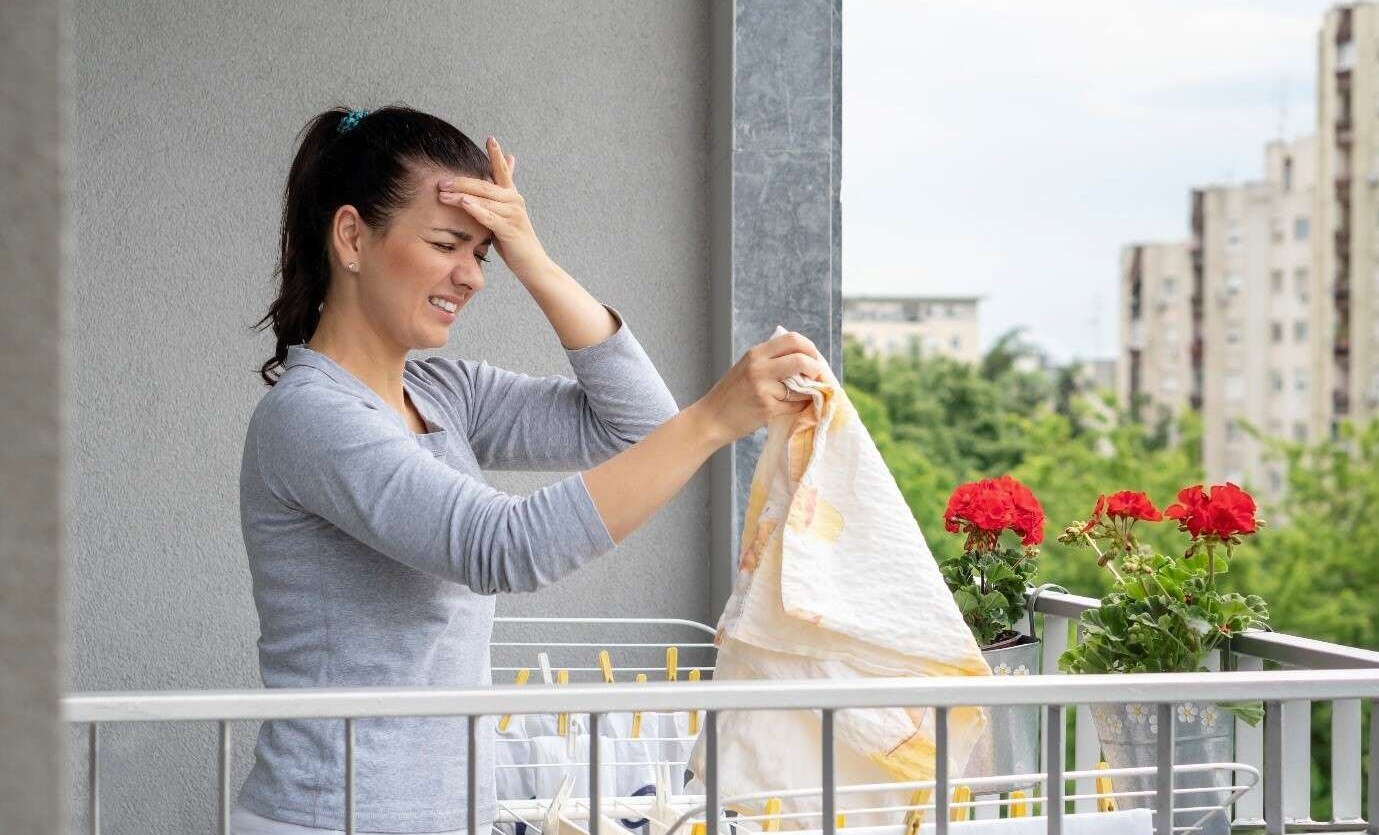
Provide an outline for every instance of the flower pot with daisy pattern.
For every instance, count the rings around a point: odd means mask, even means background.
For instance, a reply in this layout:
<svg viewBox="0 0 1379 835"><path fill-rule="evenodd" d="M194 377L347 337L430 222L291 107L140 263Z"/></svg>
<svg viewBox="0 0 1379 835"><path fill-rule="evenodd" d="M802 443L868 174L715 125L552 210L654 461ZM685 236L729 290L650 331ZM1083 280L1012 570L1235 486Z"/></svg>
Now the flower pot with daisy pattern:
<svg viewBox="0 0 1379 835"><path fill-rule="evenodd" d="M1158 705L1143 703L1091 705L1091 711L1105 760L1113 769L1157 766L1157 738L1161 732ZM1174 761L1178 766L1234 762L1234 715L1212 703L1185 702L1173 705ZM1175 771L1174 782L1176 807L1227 807L1233 773L1225 768L1201 771ZM1114 798L1118 809L1154 808L1156 783L1154 774L1113 778L1115 792L1145 792L1142 796ZM1174 829L1196 827L1202 835L1228 835L1232 827L1225 811L1175 811Z"/></svg>
<svg viewBox="0 0 1379 835"><path fill-rule="evenodd" d="M1032 606L1026 599L1033 576L1046 517L1034 494L1010 476L961 484L951 495L944 517L947 532L966 534L962 554L943 561L939 566L956 603L994 675L1020 676L1041 673L1042 643L1034 636ZM1035 772L1038 767L1039 735L1039 708L1033 705L986 708L988 725L965 764L957 764L954 776L971 778ZM997 786L985 787L982 792L1005 792L1030 786L1030 782L1015 781ZM1014 628L1028 612L1030 624L1026 635Z"/></svg>

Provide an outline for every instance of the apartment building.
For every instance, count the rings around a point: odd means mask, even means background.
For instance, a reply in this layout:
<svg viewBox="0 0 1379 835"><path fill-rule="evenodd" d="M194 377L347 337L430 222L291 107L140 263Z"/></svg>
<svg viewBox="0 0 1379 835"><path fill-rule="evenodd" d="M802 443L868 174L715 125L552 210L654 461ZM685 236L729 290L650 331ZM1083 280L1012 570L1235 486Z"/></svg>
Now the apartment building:
<svg viewBox="0 0 1379 835"><path fill-rule="evenodd" d="M843 298L842 333L855 338L869 350L883 355L902 354L916 348L922 356L946 356L966 362L978 362L982 355L979 341L978 296L916 296L852 296Z"/></svg>
<svg viewBox="0 0 1379 835"><path fill-rule="evenodd" d="M1176 414L1188 407L1192 383L1190 352L1192 330L1189 306L1191 275L1188 243L1138 243L1123 247L1121 258L1120 355L1117 362L1116 389L1120 401L1128 406L1138 419L1151 422Z"/></svg>
<svg viewBox="0 0 1379 835"><path fill-rule="evenodd" d="M1203 422L1203 459L1209 480L1243 482L1275 499L1282 494L1284 476L1281 464L1266 460L1265 441L1246 431L1247 423L1267 437L1305 441L1313 434L1310 416L1315 383L1312 364L1313 326L1311 319L1315 142L1311 137L1289 143L1273 142L1266 149L1266 178L1236 186L1210 186L1193 191L1193 238L1189 247L1193 292L1186 310L1193 336L1188 358L1195 389L1189 401L1200 409Z"/></svg>
<svg viewBox="0 0 1379 835"><path fill-rule="evenodd" d="M1379 414L1379 298L1379 229L1379 100L1379 10L1368 4L1334 7L1326 13L1318 43L1318 178L1314 214L1318 231L1312 252L1317 268L1312 283L1312 317L1318 332L1311 355L1317 381L1311 402L1313 424L1333 432L1341 420L1364 422Z"/></svg>

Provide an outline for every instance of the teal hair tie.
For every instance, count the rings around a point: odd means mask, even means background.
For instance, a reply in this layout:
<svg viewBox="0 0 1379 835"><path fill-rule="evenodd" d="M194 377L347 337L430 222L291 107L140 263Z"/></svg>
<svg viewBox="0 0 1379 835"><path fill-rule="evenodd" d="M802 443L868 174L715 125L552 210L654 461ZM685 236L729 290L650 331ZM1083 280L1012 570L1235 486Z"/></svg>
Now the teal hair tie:
<svg viewBox="0 0 1379 835"><path fill-rule="evenodd" d="M337 127L337 131L343 134L356 127L359 123L370 111L365 108L360 110L351 110L342 120Z"/></svg>

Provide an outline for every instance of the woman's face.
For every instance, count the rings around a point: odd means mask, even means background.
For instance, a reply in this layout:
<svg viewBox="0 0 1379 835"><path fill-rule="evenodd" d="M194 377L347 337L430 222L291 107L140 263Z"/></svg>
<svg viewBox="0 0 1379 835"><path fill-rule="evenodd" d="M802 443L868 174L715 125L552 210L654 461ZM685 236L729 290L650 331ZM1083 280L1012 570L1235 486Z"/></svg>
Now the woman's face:
<svg viewBox="0 0 1379 835"><path fill-rule="evenodd" d="M345 274L358 282L357 296L363 313L373 328L407 349L444 347L456 315L485 284L481 267L492 243L491 232L458 206L449 206L438 201L438 181L448 176L473 176L467 173L430 169L418 173L417 187L410 203L396 214L386 234L377 237L370 229L360 247L360 272Z"/></svg>

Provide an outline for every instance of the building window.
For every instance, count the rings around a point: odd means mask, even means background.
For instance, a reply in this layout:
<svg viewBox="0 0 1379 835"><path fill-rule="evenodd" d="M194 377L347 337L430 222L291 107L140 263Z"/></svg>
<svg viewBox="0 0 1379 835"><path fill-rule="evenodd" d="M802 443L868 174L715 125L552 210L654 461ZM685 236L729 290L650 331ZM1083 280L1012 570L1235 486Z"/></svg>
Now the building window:
<svg viewBox="0 0 1379 835"><path fill-rule="evenodd" d="M1175 279L1172 277L1164 277L1162 284L1162 294L1165 300L1170 300L1173 298L1175 290Z"/></svg>
<svg viewBox="0 0 1379 835"><path fill-rule="evenodd" d="M1291 157L1285 157L1283 165L1283 187L1284 191L1291 191L1292 187L1293 162Z"/></svg>
<svg viewBox="0 0 1379 835"><path fill-rule="evenodd" d="M1237 401L1243 399L1244 395L1244 381L1242 375L1238 373L1228 373L1224 382L1225 396L1228 401Z"/></svg>
<svg viewBox="0 0 1379 835"><path fill-rule="evenodd" d="M1294 270L1295 293L1300 301L1306 302L1309 297L1309 276L1307 267L1299 267Z"/></svg>
<svg viewBox="0 0 1379 835"><path fill-rule="evenodd" d="M1304 422L1295 422L1293 426L1293 440L1298 443L1305 443L1307 440L1307 424Z"/></svg>
<svg viewBox="0 0 1379 835"><path fill-rule="evenodd" d="M1296 368L1294 376L1294 390L1299 393L1303 393L1307 391L1308 385L1308 377L1307 370L1303 368Z"/></svg>
<svg viewBox="0 0 1379 835"><path fill-rule="evenodd" d="M951 340L951 347L954 352L957 352L961 350L961 338L957 336L953 336Z"/></svg>
<svg viewBox="0 0 1379 835"><path fill-rule="evenodd" d="M1306 320L1297 320L1294 326L1294 333L1295 341L1300 342L1305 342L1308 335L1308 324Z"/></svg>
<svg viewBox="0 0 1379 835"><path fill-rule="evenodd" d="M1275 344L1279 344L1283 342L1284 328L1283 322L1278 321L1271 322L1271 342Z"/></svg>
<svg viewBox="0 0 1379 835"><path fill-rule="evenodd" d="M1277 295L1282 293L1284 289L1284 274L1282 270L1273 270L1271 273L1271 288L1273 293Z"/></svg>
<svg viewBox="0 0 1379 835"><path fill-rule="evenodd" d="M1241 327L1237 324L1232 324L1227 327L1226 336L1226 340L1227 344L1238 344L1241 340Z"/></svg>
<svg viewBox="0 0 1379 835"><path fill-rule="evenodd" d="M1241 275L1237 273L1227 273L1224 279L1224 287L1228 295L1234 295L1238 293L1242 287L1243 283Z"/></svg>
<svg viewBox="0 0 1379 835"><path fill-rule="evenodd" d="M1269 470L1270 492L1276 495L1282 491L1283 481L1281 473L1276 469Z"/></svg>
<svg viewBox="0 0 1379 835"><path fill-rule="evenodd" d="M1310 223L1308 217L1297 217L1294 223L1294 239L1298 241L1302 241L1308 238L1310 231Z"/></svg>
<svg viewBox="0 0 1379 835"><path fill-rule="evenodd" d="M1238 442L1241 438L1242 433L1238 424L1235 420L1228 420L1226 424L1226 437L1228 442Z"/></svg>
<svg viewBox="0 0 1379 835"><path fill-rule="evenodd" d="M1284 388L1284 383L1283 374L1277 370L1273 370L1270 372L1271 390L1276 393L1281 393Z"/></svg>

